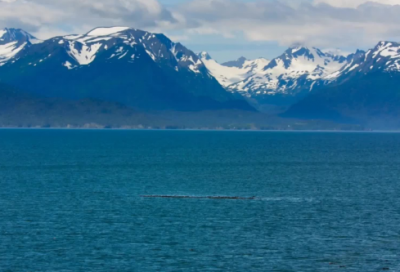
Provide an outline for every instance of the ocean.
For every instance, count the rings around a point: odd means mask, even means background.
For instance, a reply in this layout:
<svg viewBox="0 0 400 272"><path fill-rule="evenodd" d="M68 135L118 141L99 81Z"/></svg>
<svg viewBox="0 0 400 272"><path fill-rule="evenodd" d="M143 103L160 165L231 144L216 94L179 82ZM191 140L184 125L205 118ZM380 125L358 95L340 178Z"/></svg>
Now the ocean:
<svg viewBox="0 0 400 272"><path fill-rule="evenodd" d="M380 133L332 133L193 131L65 130L0 130L0 271L137 271L141 272L166 271L263 271L294 271L298 272L331 271L400 271L400 134ZM147 198L143 196L186 196L186 198ZM238 198L207 198L220 196Z"/></svg>

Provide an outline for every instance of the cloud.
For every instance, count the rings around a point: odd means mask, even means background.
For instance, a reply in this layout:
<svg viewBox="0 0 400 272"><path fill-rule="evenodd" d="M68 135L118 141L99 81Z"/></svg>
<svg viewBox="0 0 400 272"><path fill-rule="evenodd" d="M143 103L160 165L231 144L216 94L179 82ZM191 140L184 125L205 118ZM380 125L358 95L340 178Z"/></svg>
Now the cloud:
<svg viewBox="0 0 400 272"><path fill-rule="evenodd" d="M363 4L368 3L375 3L385 5L400 5L400 0L315 0L314 3L319 4L319 3L323 3L328 4L335 7L346 8L356 8Z"/></svg>
<svg viewBox="0 0 400 272"><path fill-rule="evenodd" d="M307 44L324 48L357 47L371 46L380 40L400 39L400 0L255 0L251 1L237 0L187 0L186 2L165 7L157 0L0 0L0 27L19 27L31 32L42 38L69 33L83 33L97 26L108 26L119 25L136 27L151 31L172 33L177 38L185 39L207 35L219 36L224 39L239 39L244 38L250 41L261 41L276 42L284 46L299 43Z"/></svg>
<svg viewBox="0 0 400 272"><path fill-rule="evenodd" d="M174 41L175 42L180 42L189 40L189 36L185 35L173 35L173 34L171 35L167 33L166 34L170 40Z"/></svg>
<svg viewBox="0 0 400 272"><path fill-rule="evenodd" d="M211 29L221 35L230 36L235 36L235 33L242 33L249 41L275 41L284 46L300 43L323 47L344 47L372 45L380 40L400 38L400 4L400 0L365 1L355 0L330 0L300 1L296 2L285 0L258 1L248 2L229 0L193 0L179 7L180 12L199 25L198 30Z"/></svg>
<svg viewBox="0 0 400 272"><path fill-rule="evenodd" d="M178 22L173 13L168 10L164 7L156 0L98 0L94 1L90 0L0 0L0 27L20 27L32 32L36 32L43 37L49 34L54 33L58 30L61 34L67 31L87 31L94 27L101 26L123 25L132 26L139 28L150 29L161 27L164 29L173 28Z"/></svg>

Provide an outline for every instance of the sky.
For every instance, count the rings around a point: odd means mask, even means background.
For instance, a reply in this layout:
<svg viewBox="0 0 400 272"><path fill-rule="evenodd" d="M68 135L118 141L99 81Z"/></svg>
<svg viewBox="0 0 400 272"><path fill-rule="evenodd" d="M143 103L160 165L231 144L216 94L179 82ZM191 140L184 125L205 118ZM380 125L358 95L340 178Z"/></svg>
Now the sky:
<svg viewBox="0 0 400 272"><path fill-rule="evenodd" d="M219 62L236 59L242 56L251 59L262 57L271 59L280 55L289 47L295 45L313 46L322 49L340 51L345 54L361 49L373 48L380 40L400 41L400 0L230 0L0 0L0 28L9 27L21 28L42 39L60 35L85 33L98 26L127 26L164 34L170 37L173 41L180 42L195 52L206 51Z"/></svg>

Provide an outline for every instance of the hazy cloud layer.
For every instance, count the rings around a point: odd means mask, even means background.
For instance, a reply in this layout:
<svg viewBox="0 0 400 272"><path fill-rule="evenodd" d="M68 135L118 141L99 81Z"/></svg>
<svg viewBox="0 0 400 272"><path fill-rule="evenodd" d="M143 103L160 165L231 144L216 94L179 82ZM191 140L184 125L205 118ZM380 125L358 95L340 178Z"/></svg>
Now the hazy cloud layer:
<svg viewBox="0 0 400 272"><path fill-rule="evenodd" d="M384 2L388 4L400 4L400 1L375 1L375 3L363 1L317 0L313 3L305 1L295 4L289 1L267 1L245 2L226 0L194 0L180 7L180 12L201 26L192 30L200 33L210 31L217 32L228 37L233 36L239 31L243 33L248 40L263 41L277 41L283 45L289 45L295 43L304 43L319 46L342 47L375 43L379 40L392 39L400 39L400 5L384 5L377 2ZM359 3L355 8L353 1Z"/></svg>
<svg viewBox="0 0 400 272"><path fill-rule="evenodd" d="M325 47L340 47L372 45L381 40L400 40L400 0L377 0L371 1L353 0L255 0L251 2L236 0L189 0L185 3L166 8L156 0L32 0L0 0L0 27L19 27L45 38L51 36L74 32L79 33L87 31L96 26L123 25L155 31L164 32L174 31L176 37L184 38L212 34L227 38L244 37L250 41L275 41L282 45L290 45L294 43L302 43Z"/></svg>
<svg viewBox="0 0 400 272"><path fill-rule="evenodd" d="M377 3L387 5L400 5L400 0L316 0L313 2L318 3L325 3L333 6L338 7L356 8L361 5L369 2L373 3Z"/></svg>
<svg viewBox="0 0 400 272"><path fill-rule="evenodd" d="M178 23L174 17L173 12L171 12L164 7L156 0L91 0L0 0L0 27L20 27L33 32L38 32L39 36L48 37L56 33L62 34L73 31L83 32L97 26L102 26L125 25L144 29L153 28L169 29Z"/></svg>

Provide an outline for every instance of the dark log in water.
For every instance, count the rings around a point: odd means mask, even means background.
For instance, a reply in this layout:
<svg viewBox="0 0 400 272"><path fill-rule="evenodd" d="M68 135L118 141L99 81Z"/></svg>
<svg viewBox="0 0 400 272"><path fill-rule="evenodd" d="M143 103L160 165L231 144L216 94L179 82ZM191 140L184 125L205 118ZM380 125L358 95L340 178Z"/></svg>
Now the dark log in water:
<svg viewBox="0 0 400 272"><path fill-rule="evenodd" d="M147 198L164 198L183 199L207 199L226 200L253 200L257 198L255 197L240 197L236 196L232 197L228 196L179 196L161 195L145 195L140 197Z"/></svg>

